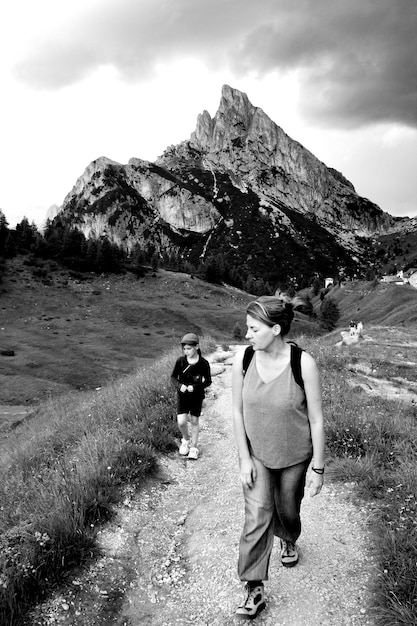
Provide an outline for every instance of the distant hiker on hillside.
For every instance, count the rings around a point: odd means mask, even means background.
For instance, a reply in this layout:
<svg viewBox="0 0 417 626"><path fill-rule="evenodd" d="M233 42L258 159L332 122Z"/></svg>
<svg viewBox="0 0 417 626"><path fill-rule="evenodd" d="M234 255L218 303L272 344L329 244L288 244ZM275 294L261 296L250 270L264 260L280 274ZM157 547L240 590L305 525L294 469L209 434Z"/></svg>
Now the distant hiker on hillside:
<svg viewBox="0 0 417 626"><path fill-rule="evenodd" d="M211 374L209 362L202 357L199 347L199 337L193 333L186 333L181 341L184 354L177 359L171 377L172 382L177 390L177 420L179 429L182 435L182 439L178 454L194 460L198 458L199 451L197 447L199 431L199 420L206 388L211 385ZM188 418L191 422L191 445L189 440Z"/></svg>
<svg viewBox="0 0 417 626"><path fill-rule="evenodd" d="M281 562L284 567L294 567L299 560L296 542L301 532L300 508L304 492L308 467L313 459L309 477L310 495L317 495L322 490L324 469L324 434L321 392L319 375L314 359L294 344L287 343L285 339L290 329L295 307L302 304L302 300L279 293L275 296L262 296L247 306L247 338L252 345L237 354L234 360L232 385L234 429L239 458L240 472L245 502L245 520L239 546L238 574L245 587L245 600L235 613L240 619L252 619L265 608L264 588L263 581L268 579L268 568L275 535L279 537Z"/></svg>

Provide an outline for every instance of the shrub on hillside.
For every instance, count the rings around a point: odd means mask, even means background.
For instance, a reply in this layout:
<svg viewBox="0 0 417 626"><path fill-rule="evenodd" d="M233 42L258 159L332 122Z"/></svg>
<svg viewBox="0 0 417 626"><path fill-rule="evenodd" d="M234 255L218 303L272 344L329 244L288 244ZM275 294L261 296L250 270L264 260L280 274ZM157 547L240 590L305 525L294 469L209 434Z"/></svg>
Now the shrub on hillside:
<svg viewBox="0 0 417 626"><path fill-rule="evenodd" d="M330 331L335 328L340 317L340 312L337 304L335 300L331 297L323 298L320 308L320 315L319 320L321 327L328 331Z"/></svg>
<svg viewBox="0 0 417 626"><path fill-rule="evenodd" d="M233 329L233 339L235 339L237 341L241 341L243 337L243 335L241 327L238 321L236 323Z"/></svg>
<svg viewBox="0 0 417 626"><path fill-rule="evenodd" d="M316 316L311 298L308 294L304 298L304 304L302 308L301 309L302 313L303 313L309 317L309 318L314 319Z"/></svg>
<svg viewBox="0 0 417 626"><path fill-rule="evenodd" d="M319 293L321 288L322 282L318 277L315 277L312 282L311 284L311 288L313 296L317 296Z"/></svg>

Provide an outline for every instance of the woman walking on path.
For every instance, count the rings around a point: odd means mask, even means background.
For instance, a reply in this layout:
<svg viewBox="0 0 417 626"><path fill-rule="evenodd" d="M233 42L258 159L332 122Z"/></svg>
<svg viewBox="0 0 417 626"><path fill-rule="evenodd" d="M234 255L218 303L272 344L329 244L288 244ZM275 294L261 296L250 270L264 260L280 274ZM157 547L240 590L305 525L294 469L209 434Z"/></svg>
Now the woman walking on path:
<svg viewBox="0 0 417 626"><path fill-rule="evenodd" d="M194 460L198 458L199 451L197 447L199 431L199 420L206 388L212 384L211 374L209 362L202 357L199 347L199 337L193 333L188 333L180 340L184 354L177 359L171 377L173 383L177 390L177 423L182 436L182 440L179 450L179 454ZM191 426L191 446L189 437L188 424L188 416L190 416Z"/></svg>
<svg viewBox="0 0 417 626"><path fill-rule="evenodd" d="M254 619L265 606L263 581L268 579L268 568L275 534L281 540L281 562L286 567L294 567L298 561L296 542L301 532L300 509L304 491L308 467L313 460L309 484L313 497L322 490L324 469L324 431L320 379L314 359L307 353L286 342L285 338L290 329L295 307L303 302L298 298L291 299L283 293L275 296L262 296L247 306L247 338L253 346L247 349L253 356L245 374L247 358L242 350L234 359L232 388L234 432L239 456L240 474L245 502L245 520L239 546L238 574L245 585L245 600L235 613L241 619Z"/></svg>

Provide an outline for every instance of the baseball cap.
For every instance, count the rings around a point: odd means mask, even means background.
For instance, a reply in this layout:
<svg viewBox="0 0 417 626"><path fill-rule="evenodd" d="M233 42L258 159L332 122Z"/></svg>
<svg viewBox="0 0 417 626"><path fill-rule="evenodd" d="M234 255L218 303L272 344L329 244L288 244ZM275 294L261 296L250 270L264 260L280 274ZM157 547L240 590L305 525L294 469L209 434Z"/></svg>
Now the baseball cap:
<svg viewBox="0 0 417 626"><path fill-rule="evenodd" d="M183 345L186 344L197 344L199 343L199 339L197 335L193 333L188 333L184 335L180 343Z"/></svg>

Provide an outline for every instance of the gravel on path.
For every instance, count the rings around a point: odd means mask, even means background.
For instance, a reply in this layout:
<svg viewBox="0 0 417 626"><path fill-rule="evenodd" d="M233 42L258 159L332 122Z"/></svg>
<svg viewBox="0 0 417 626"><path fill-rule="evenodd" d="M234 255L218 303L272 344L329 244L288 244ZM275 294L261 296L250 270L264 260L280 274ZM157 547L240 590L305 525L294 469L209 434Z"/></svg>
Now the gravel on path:
<svg viewBox="0 0 417 626"><path fill-rule="evenodd" d="M118 510L115 520L104 529L100 539L103 555L90 569L72 580L66 588L32 614L30 626L45 626L54 623L75 626L144 626L205 625L224 626L240 623L233 613L243 597L242 586L237 575L238 542L243 523L243 498L238 472L237 455L233 437L231 399L231 354L222 366L213 363L214 378L201 419L200 458L192 462L173 454L161 460L161 476L138 493L126 498ZM300 561L296 568L286 569L280 564L278 546L274 546L270 564L270 580L265 583L267 606L254 623L270 626L375 626L371 613L372 600L371 583L378 572L372 556L367 510L352 503L352 486L327 483L319 496L312 498L306 493L302 507L303 530L299 541Z"/></svg>

